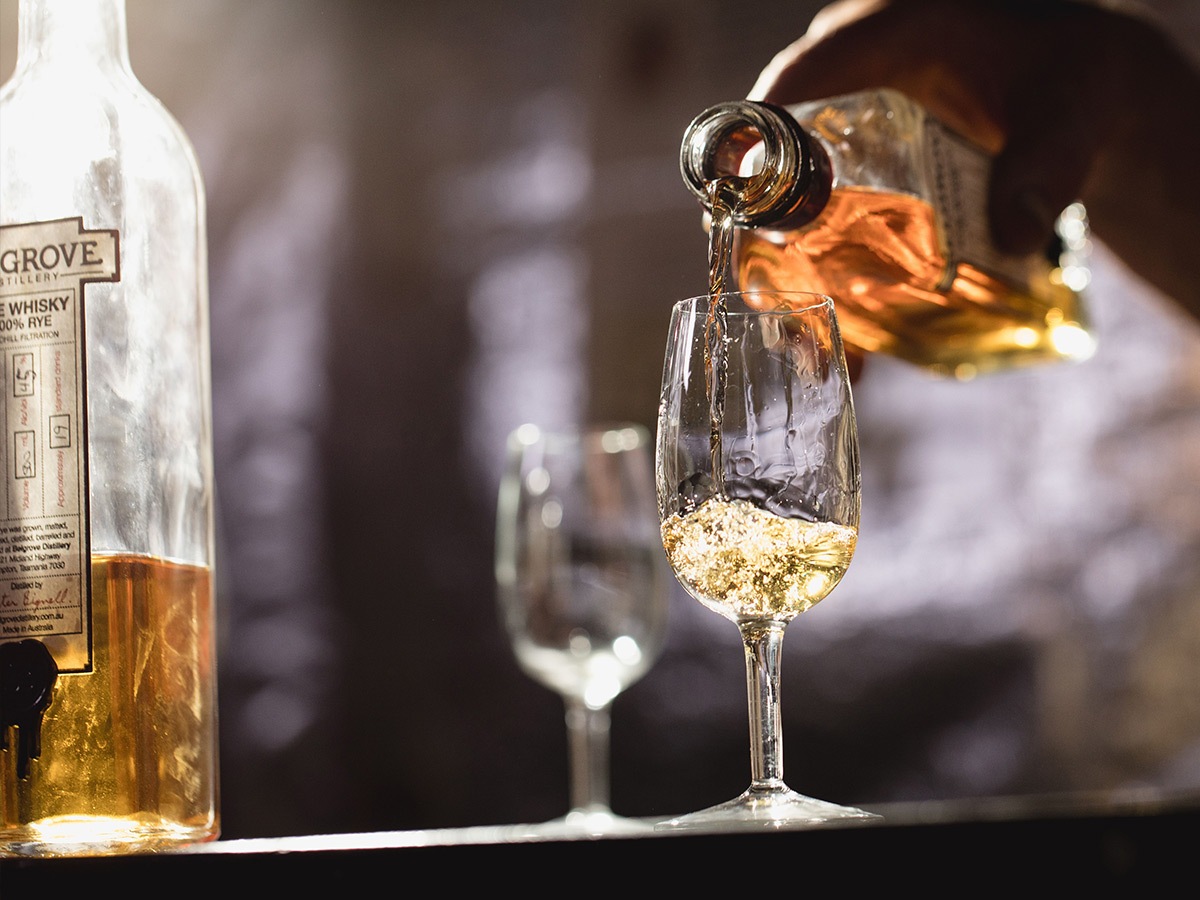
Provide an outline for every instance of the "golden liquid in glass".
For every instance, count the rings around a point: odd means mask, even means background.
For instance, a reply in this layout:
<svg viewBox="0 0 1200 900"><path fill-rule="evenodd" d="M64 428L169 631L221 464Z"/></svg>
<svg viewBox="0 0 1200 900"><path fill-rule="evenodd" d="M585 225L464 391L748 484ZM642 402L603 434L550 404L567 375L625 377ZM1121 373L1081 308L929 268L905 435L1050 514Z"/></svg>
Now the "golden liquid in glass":
<svg viewBox="0 0 1200 900"><path fill-rule="evenodd" d="M780 517L746 502L713 497L685 516L673 515L660 526L664 548L674 571L691 594L708 607L734 621L753 619L786 621L822 600L841 580L853 556L858 532L853 528L832 523Z"/></svg>

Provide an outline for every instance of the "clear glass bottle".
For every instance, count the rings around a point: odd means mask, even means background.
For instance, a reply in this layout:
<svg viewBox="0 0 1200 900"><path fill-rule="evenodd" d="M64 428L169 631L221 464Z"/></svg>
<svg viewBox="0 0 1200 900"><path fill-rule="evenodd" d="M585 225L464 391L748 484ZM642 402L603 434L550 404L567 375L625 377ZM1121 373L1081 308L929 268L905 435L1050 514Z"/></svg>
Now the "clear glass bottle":
<svg viewBox="0 0 1200 900"><path fill-rule="evenodd" d="M687 130L680 154L684 180L711 212L711 191L718 180L737 226L732 263L741 290L814 291L833 296L846 345L859 351L885 353L961 379L995 369L1090 355L1094 347L1079 294L1087 282L1088 230L1083 207L1075 203L1059 217L1056 239L1044 254L1002 255L990 241L985 208L991 158L899 92L880 89L783 108L750 100L718 104L698 116Z"/></svg>
<svg viewBox="0 0 1200 900"><path fill-rule="evenodd" d="M214 838L218 834L213 585L213 502L204 193L192 149L178 125L132 74L128 60L124 0L21 0L17 70L0 91L0 454L4 470L0 517L0 854L53 855L140 850Z"/></svg>

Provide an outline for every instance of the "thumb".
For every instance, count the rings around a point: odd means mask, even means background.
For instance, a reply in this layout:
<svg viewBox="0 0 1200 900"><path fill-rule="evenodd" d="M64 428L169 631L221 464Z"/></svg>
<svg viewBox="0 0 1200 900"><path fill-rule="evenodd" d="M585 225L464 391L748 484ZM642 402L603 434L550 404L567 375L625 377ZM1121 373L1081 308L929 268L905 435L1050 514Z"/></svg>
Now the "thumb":
<svg viewBox="0 0 1200 900"><path fill-rule="evenodd" d="M1078 111L1069 103L1037 104L1011 120L1006 144L994 162L989 189L989 214L993 237L999 250L1010 253L1028 253L1043 249L1051 238L1057 217L1065 207L1079 198L1098 151L1096 136Z"/></svg>

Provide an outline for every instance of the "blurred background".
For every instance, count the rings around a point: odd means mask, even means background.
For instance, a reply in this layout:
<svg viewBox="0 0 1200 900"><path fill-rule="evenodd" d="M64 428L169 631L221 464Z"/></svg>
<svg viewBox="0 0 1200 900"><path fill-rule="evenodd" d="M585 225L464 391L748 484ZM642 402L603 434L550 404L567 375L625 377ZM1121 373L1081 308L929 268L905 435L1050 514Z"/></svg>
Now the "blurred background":
<svg viewBox="0 0 1200 900"><path fill-rule="evenodd" d="M566 745L561 698L520 674L498 620L492 571L496 491L508 430L622 418L653 427L670 305L706 289L705 242L698 209L678 175L678 142L691 117L716 101L743 96L772 55L804 31L819 3L786 0L644 0L391 2L387 0L128 0L133 70L181 121L196 147L208 190L218 507L222 798L225 838L547 820L567 811ZM843 803L1132 790L1200 794L1200 330L1097 246L1090 299L1101 348L1090 362L951 383L875 358L856 387L864 475L863 528L853 567L832 597L790 628L783 665L788 782L801 791ZM703 807L740 793L748 779L743 663L736 628L675 591L665 655L645 679L615 701L612 805L624 815L665 815ZM1200 13L1193 3L1149 3L1193 52L1200 48ZM17 0L0 0L0 77L15 63Z"/></svg>

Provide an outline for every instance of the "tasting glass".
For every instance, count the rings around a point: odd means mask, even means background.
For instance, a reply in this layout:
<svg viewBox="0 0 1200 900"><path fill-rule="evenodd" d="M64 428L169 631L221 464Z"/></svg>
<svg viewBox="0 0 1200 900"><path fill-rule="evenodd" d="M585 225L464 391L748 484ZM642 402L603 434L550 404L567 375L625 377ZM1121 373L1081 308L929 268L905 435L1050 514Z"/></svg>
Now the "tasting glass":
<svg viewBox="0 0 1200 900"><path fill-rule="evenodd" d="M657 437L657 493L664 545L677 577L693 597L738 625L745 646L751 742L751 787L739 797L719 806L660 824L660 828L800 827L838 819L872 817L869 813L796 794L784 784L778 668L784 630L791 619L823 598L838 583L853 552L859 522L860 484L856 426L845 359L832 301L816 294L763 292L726 294L683 301L674 307L666 352ZM710 319L710 304L727 311Z"/></svg>
<svg viewBox="0 0 1200 900"><path fill-rule="evenodd" d="M624 830L636 824L614 815L610 809L608 757L611 705L617 694L642 677L659 654L664 635L670 575L659 538L655 506L652 443L647 429L629 424L550 434L527 424L509 436L507 468L500 486L497 523L496 574L500 611L519 664L528 675L565 697L570 759L570 813L559 823L590 832Z"/></svg>

